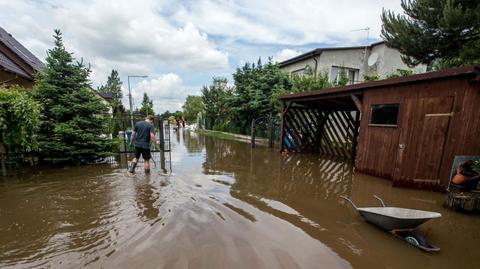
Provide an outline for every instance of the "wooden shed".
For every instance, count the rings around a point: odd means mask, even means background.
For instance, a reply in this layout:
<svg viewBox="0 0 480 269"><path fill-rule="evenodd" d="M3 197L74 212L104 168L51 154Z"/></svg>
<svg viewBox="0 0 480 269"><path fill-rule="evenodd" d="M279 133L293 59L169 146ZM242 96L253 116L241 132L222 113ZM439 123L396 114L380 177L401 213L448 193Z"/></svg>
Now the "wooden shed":
<svg viewBox="0 0 480 269"><path fill-rule="evenodd" d="M356 171L393 180L393 185L443 190L448 185L451 166L455 155L480 155L480 68L471 66L384 80L328 89L286 95L279 97L283 104L281 131L281 151L314 152L338 156L354 160Z"/></svg>

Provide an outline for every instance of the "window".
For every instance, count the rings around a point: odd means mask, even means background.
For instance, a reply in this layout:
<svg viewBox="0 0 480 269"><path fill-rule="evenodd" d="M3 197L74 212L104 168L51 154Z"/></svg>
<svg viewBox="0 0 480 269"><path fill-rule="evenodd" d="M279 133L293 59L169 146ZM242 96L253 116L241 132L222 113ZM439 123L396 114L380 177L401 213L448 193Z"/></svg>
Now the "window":
<svg viewBox="0 0 480 269"><path fill-rule="evenodd" d="M313 75L314 72L312 68L307 64L304 68L298 69L291 72L291 75L301 76L306 75Z"/></svg>
<svg viewBox="0 0 480 269"><path fill-rule="evenodd" d="M354 84L355 80L355 78L356 70L350 69L348 69L348 82L349 80L348 84L350 85Z"/></svg>
<svg viewBox="0 0 480 269"><path fill-rule="evenodd" d="M371 116L370 125L396 126L397 124L399 108L399 104L397 103L395 104L376 104L371 106Z"/></svg>
<svg viewBox="0 0 480 269"><path fill-rule="evenodd" d="M291 72L291 75L297 76L301 76L304 75L305 71L305 68L301 68L303 69L298 69Z"/></svg>
<svg viewBox="0 0 480 269"><path fill-rule="evenodd" d="M344 70L348 80L347 85L351 85L355 83L357 78L358 78L359 69L345 67L337 66L333 66L331 67L330 78L330 82L331 82L336 84L340 77L340 73L342 69Z"/></svg>

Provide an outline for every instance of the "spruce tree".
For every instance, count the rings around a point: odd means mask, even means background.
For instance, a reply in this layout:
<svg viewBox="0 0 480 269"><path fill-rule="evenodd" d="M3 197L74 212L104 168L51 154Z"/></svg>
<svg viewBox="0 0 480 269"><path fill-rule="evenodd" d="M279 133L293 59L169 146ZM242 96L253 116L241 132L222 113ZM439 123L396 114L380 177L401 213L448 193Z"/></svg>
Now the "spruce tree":
<svg viewBox="0 0 480 269"><path fill-rule="evenodd" d="M154 114L153 105L153 100L148 97L147 93L144 93L142 102L142 106L140 110L140 113L145 116L152 115Z"/></svg>
<svg viewBox="0 0 480 269"><path fill-rule="evenodd" d="M382 18L382 38L386 41L388 46L397 49L404 55L403 59L406 64L413 66L424 63L430 67L434 66L439 69L454 66L480 64L480 1L466 0L402 0L401 5L404 11L405 15L396 14L390 11L383 10Z"/></svg>
<svg viewBox="0 0 480 269"><path fill-rule="evenodd" d="M120 104L121 105L122 104L121 100L123 96L122 89L121 90L122 83L119 76L117 71L113 69L107 80L107 81L106 85L100 87L98 91L111 94L113 99L111 104L114 112L118 110Z"/></svg>
<svg viewBox="0 0 480 269"><path fill-rule="evenodd" d="M103 115L109 108L102 103L100 97L91 87L88 79L90 71L82 62L76 62L71 53L66 50L63 44L62 35L59 30L55 30L54 39L54 47L47 51L46 66L38 75L33 97L41 104L40 128L38 138L41 159L48 162L58 164L77 164L94 162L110 154L112 143L105 134L109 131Z"/></svg>
<svg viewBox="0 0 480 269"><path fill-rule="evenodd" d="M122 129L122 114L124 111L121 99L122 99L123 95L121 87L122 83L118 74L116 70L112 69L111 73L108 78L106 84L101 86L97 88L97 91L103 93L109 93L112 97L111 105L113 113L112 126L112 135L117 136L119 131Z"/></svg>

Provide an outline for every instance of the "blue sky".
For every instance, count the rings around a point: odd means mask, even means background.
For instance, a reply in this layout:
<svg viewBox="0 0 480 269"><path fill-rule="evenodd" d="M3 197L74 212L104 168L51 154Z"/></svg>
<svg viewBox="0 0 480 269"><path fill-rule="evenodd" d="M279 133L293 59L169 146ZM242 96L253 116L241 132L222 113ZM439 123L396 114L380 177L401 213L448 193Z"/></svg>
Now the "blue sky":
<svg viewBox="0 0 480 269"><path fill-rule="evenodd" d="M156 112L180 109L186 96L190 94L199 94L202 86L209 84L214 76L230 77L236 68L244 63L272 57L278 62L318 47L328 47L362 45L380 40L381 21L380 16L382 8L401 13L400 0L262 0L239 0L235 1L201 0L184 1L162 0L73 1L65 0L0 0L0 10L5 11L0 18L0 25L41 59L45 59L47 49L53 46L53 29L61 29L64 34L64 42L68 50L74 53L75 57L91 64L92 72L91 79L94 87L104 83L112 68L117 69L127 90L127 75L148 75L147 79L133 79L131 83L135 104L140 104L142 94L146 92L153 98ZM366 27L370 28L368 41L366 31L353 31Z"/></svg>

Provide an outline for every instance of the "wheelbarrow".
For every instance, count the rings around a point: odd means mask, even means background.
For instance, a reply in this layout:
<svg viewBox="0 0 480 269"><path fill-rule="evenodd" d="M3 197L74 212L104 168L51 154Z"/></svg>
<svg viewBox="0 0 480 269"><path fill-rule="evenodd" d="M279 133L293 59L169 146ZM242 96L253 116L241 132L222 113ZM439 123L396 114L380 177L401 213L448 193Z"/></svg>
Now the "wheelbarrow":
<svg viewBox="0 0 480 269"><path fill-rule="evenodd" d="M442 217L440 213L420 210L394 207L386 207L384 201L379 197L375 195L373 196L381 202L382 207L357 207L353 201L347 197L342 195L340 197L348 201L357 211L364 220L384 230L418 248L424 251L432 252L441 250L439 247L429 244L425 238L415 230L416 227L431 219Z"/></svg>

